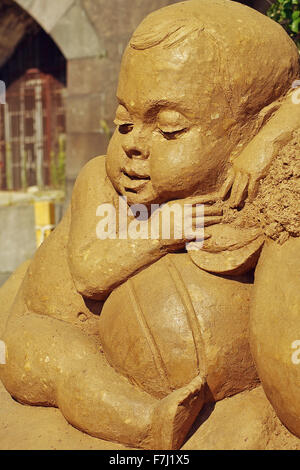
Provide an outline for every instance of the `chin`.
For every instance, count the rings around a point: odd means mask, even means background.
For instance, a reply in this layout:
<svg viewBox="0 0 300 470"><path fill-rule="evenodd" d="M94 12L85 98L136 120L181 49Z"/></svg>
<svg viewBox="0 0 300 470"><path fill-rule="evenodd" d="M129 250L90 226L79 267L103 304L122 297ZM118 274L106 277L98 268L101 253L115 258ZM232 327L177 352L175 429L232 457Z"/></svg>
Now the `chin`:
<svg viewBox="0 0 300 470"><path fill-rule="evenodd" d="M137 192L129 191L124 189L121 191L121 195L126 197L128 205L141 204L142 204L148 207L152 204L157 203L159 203L156 196L151 189L146 188L139 192Z"/></svg>

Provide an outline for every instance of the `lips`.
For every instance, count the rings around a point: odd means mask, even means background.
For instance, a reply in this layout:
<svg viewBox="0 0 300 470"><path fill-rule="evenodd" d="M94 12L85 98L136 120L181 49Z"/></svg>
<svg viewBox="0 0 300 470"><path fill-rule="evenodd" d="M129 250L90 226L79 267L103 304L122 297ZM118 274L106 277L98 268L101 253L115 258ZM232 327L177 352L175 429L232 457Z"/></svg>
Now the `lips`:
<svg viewBox="0 0 300 470"><path fill-rule="evenodd" d="M140 191L150 180L150 176L149 175L141 174L135 171L136 170L129 169L131 170L122 170L123 177L124 189L127 190L134 192Z"/></svg>
<svg viewBox="0 0 300 470"><path fill-rule="evenodd" d="M122 173L130 179L133 180L150 180L150 176L147 174L142 173L138 172L133 169L128 170L123 169L122 172Z"/></svg>

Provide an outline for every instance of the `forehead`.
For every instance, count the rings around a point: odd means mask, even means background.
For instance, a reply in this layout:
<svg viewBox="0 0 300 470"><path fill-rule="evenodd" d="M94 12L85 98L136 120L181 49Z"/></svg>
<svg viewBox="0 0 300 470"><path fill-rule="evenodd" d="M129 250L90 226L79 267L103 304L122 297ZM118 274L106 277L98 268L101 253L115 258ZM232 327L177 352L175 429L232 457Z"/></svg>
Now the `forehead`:
<svg viewBox="0 0 300 470"><path fill-rule="evenodd" d="M117 95L121 103L125 104L128 109L138 113L162 103L189 114L198 114L200 110L208 107L216 88L218 63L213 45L206 41L205 44L198 44L194 41L190 41L171 48L164 48L159 46L144 50L135 50L129 47L126 50L122 62Z"/></svg>

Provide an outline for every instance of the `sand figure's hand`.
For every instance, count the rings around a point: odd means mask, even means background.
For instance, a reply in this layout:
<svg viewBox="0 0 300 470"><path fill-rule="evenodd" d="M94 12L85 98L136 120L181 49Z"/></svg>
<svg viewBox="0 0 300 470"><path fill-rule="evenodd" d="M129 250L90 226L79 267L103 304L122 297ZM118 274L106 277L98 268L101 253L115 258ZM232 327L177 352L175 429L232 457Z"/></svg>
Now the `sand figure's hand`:
<svg viewBox="0 0 300 470"><path fill-rule="evenodd" d="M254 199L257 194L260 180L265 176L268 168L272 160L272 155L268 155L263 152L259 155L259 158L254 158L252 152L247 147L243 153L237 158L233 165L234 176L235 175L230 198L230 206L234 208L239 206L247 197L250 201Z"/></svg>
<svg viewBox="0 0 300 470"><path fill-rule="evenodd" d="M268 171L273 161L284 146L288 144L294 131L300 128L300 106L291 90L281 103L274 103L269 109L269 113L264 114L269 118L258 133L243 150L239 156L233 161L233 168L235 177L231 193L230 203L231 207L238 207L247 197L250 202L256 197L259 187L260 181L267 176Z"/></svg>
<svg viewBox="0 0 300 470"><path fill-rule="evenodd" d="M253 201L258 192L260 181L267 176L268 171L274 159L279 153L282 147L288 143L292 136L293 129L278 129L278 124L275 120L272 127L272 120L248 145L236 159L233 164L233 168L235 176L231 194L230 203L231 207L238 207L244 200Z"/></svg>
<svg viewBox="0 0 300 470"><path fill-rule="evenodd" d="M171 237L168 239L161 237L162 244L169 251L173 251L182 248L186 244L194 241L199 238L199 234L202 228L221 223L223 216L223 211L220 205L214 205L216 202L224 200L232 186L234 179L234 174L232 169L231 169L226 180L219 191L205 195L195 196L169 202L161 209L169 212L173 211L176 215L176 209L183 215L181 219L182 223L183 233L181 238L174 237L174 231L171 230ZM192 207L191 215L192 221L188 220L186 209L188 205ZM209 239L211 235L204 231L201 236L204 240ZM189 226L191 230L185 229ZM199 211L199 206L204 206L200 209Z"/></svg>

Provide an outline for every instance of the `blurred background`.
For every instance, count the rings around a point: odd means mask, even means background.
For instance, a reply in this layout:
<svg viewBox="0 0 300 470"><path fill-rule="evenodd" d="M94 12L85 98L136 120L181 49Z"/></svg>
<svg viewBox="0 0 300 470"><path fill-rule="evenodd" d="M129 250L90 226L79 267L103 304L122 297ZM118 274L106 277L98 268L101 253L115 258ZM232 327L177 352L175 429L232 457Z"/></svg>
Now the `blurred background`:
<svg viewBox="0 0 300 470"><path fill-rule="evenodd" d="M0 78L6 85L6 104L0 104L0 286L21 262L33 256L35 249L59 221L68 203L75 179L82 166L90 159L105 152L113 129L113 122L116 105L115 95L121 58L125 47L132 33L142 19L152 11L177 1L171 0L0 0ZM299 0L249 0L240 2L267 14L282 24L295 41L299 41Z"/></svg>

